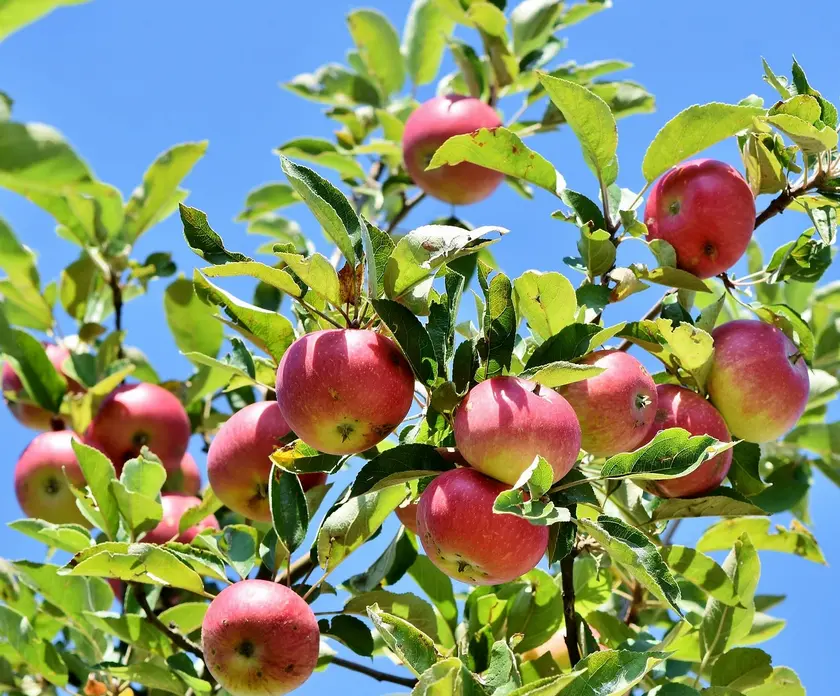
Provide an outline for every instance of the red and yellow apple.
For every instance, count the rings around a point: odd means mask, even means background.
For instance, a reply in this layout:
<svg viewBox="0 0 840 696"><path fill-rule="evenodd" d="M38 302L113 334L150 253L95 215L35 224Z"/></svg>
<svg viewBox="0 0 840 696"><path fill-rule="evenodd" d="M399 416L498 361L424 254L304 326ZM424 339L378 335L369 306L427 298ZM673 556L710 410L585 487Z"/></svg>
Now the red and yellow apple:
<svg viewBox="0 0 840 696"><path fill-rule="evenodd" d="M452 578L474 585L492 585L512 581L535 567L546 552L548 540L548 527L534 525L520 517L494 513L493 506L498 494L508 489L507 485L486 476L471 468L459 468L439 474L420 496L416 515L419 538L428 557L439 569Z"/></svg>
<svg viewBox="0 0 840 696"><path fill-rule="evenodd" d="M14 475L16 496L21 508L28 517L39 518L55 524L75 523L90 526L76 505L76 498L66 480L78 487L85 487L85 478L72 447L72 440L80 440L74 433L65 430L41 433L35 437L22 453L16 465Z"/></svg>
<svg viewBox="0 0 840 696"><path fill-rule="evenodd" d="M701 278L713 277L732 267L745 252L753 233L756 213L754 197L749 185L737 170L724 162L708 159L695 159L676 166L658 180L651 191L645 210L648 239L661 239L671 244L676 252L678 267Z"/></svg>
<svg viewBox="0 0 840 696"><path fill-rule="evenodd" d="M403 153L406 169L416 184L429 195L454 205L475 203L489 197L504 179L504 174L467 162L426 170L438 148L451 137L469 133L484 128L497 128L503 124L494 109L478 99L457 95L434 97L417 108L408 118L403 135Z"/></svg>
<svg viewBox="0 0 840 696"><path fill-rule="evenodd" d="M86 434L111 460L118 469L127 461L138 456L144 445L160 458L167 471L177 471L186 452L191 432L190 422L184 407L176 396L162 387L148 383L119 386L103 401Z"/></svg>
<svg viewBox="0 0 840 696"><path fill-rule="evenodd" d="M403 421L411 406L414 390L414 376L406 359L394 342L384 336L369 330L335 329L312 332L296 340L284 354L278 367L276 387L277 402L283 417L293 432L308 445L324 453L343 455L359 453L374 446L383 440Z"/></svg>
<svg viewBox="0 0 840 696"><path fill-rule="evenodd" d="M531 381L514 377L495 377L478 384L470 391L456 409L454 421L454 432L458 450L472 467L496 480L512 485L533 462L538 454L552 466L555 481L560 480L574 465L581 446L581 429L576 416L568 402L555 391Z"/></svg>
<svg viewBox="0 0 840 696"><path fill-rule="evenodd" d="M680 386L667 384L657 386L658 405L654 421L645 440L645 444L653 439L657 433L670 428L681 428L693 435L709 435L722 442L731 442L730 433L722 416L712 404L695 392ZM686 498L700 496L718 487L728 474L732 460L732 451L728 450L702 464L691 473L677 478L647 481L644 488L661 497L672 498Z"/></svg>
<svg viewBox="0 0 840 696"><path fill-rule="evenodd" d="M809 392L808 368L798 348L779 328L757 320L737 320L720 325L712 332L715 352L706 387L710 399L720 412L733 435L738 438L758 443L776 440L794 427L806 408Z"/></svg>
<svg viewBox="0 0 840 696"><path fill-rule="evenodd" d="M180 533L179 526L182 516L189 510L199 505L202 501L194 496L174 494L165 494L160 497L163 511L162 518L156 527L146 533L142 540L146 543L162 544L171 541L175 541L188 544L204 529L220 529L217 521L214 515L209 515L195 525Z"/></svg>
<svg viewBox="0 0 840 696"><path fill-rule="evenodd" d="M224 423L211 443L208 453L208 476L211 487L219 499L232 510L250 519L261 521L271 521L268 496L269 479L272 463L270 456L290 433L290 429L275 401L264 401L248 405L237 412ZM304 490L324 483L327 477L325 473L318 472L299 476Z"/></svg>
<svg viewBox="0 0 840 696"><path fill-rule="evenodd" d="M164 492L181 493L194 496L199 494L201 486L201 475L197 463L191 454L187 451L182 458L178 468L167 472L167 479L163 488Z"/></svg>
<svg viewBox="0 0 840 696"><path fill-rule="evenodd" d="M604 372L594 377L565 386L560 390L577 415L582 431L582 448L595 456L604 457L633 450L643 442L656 413L657 403L656 385L648 372L638 360L624 352L613 350L602 350L587 355L580 363L605 368Z"/></svg>
<svg viewBox="0 0 840 696"><path fill-rule="evenodd" d="M285 585L257 579L241 581L227 587L213 599L202 622L202 645L207 667L220 686L234 696L279 696L300 687L311 675L318 660L320 636L316 618L304 600Z"/></svg>

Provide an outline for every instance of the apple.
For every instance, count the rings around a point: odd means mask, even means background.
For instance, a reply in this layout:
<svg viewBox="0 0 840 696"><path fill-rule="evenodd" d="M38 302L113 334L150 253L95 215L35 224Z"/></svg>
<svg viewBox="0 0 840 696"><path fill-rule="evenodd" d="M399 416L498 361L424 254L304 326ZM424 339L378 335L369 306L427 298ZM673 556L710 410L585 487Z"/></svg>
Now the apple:
<svg viewBox="0 0 840 696"><path fill-rule="evenodd" d="M65 427L63 419L39 406L30 403L7 401L10 412L23 426L38 430L59 430ZM81 393L85 391L84 387L74 380L66 376L62 369L63 364L70 356L70 352L67 348L53 344L44 344L47 356L57 371L67 379L68 389L71 393ZM0 382L2 386L2 392L12 392L19 397L26 398L27 395L22 381L9 362L4 362Z"/></svg>
<svg viewBox="0 0 840 696"><path fill-rule="evenodd" d="M406 501L399 507L395 510L395 514L403 525L415 534L418 532L416 514L419 498ZM435 449L445 461L461 466L469 466L468 463L457 449L453 447L439 447Z"/></svg>
<svg viewBox="0 0 840 696"><path fill-rule="evenodd" d="M125 583L120 580L113 578L107 578L107 581L111 588L114 594L116 600L123 604L124 601L125 594L126 588Z"/></svg>
<svg viewBox="0 0 840 696"><path fill-rule="evenodd" d="M634 357L618 350L600 350L587 355L580 363L605 368L604 372L594 377L562 387L561 393L569 402L577 415L582 429L582 448L591 454L600 457L605 457L635 449L643 442L656 413L657 404L656 385L644 366Z"/></svg>
<svg viewBox="0 0 840 696"><path fill-rule="evenodd" d="M785 434L796 424L806 408L809 394L809 381L808 368L798 348L779 328L757 320L737 320L720 325L712 333L715 351L706 386L710 399L720 412L733 435L738 438L758 443L773 441Z"/></svg>
<svg viewBox="0 0 840 696"><path fill-rule="evenodd" d="M675 248L678 268L702 278L711 278L731 268L745 252L753 233L756 213L754 196L749 185L737 170L724 162L708 159L695 159L674 167L658 180L651 191L645 210L645 220L648 230L647 239L663 239Z"/></svg>
<svg viewBox="0 0 840 696"><path fill-rule="evenodd" d="M455 205L476 203L490 196L505 178L502 173L466 162L451 166L447 165L430 171L425 171L438 148L451 137L469 133L484 128L497 128L503 123L494 109L479 99L457 95L436 96L417 108L407 119L402 141L405 166L412 179L426 193L438 199Z"/></svg>
<svg viewBox="0 0 840 696"><path fill-rule="evenodd" d="M552 466L555 481L560 480L574 465L581 446L581 429L574 411L567 401L555 391L531 381L514 377L495 377L477 384L456 408L454 420L454 435L459 451L471 466L484 474L512 486L538 455L542 456Z"/></svg>
<svg viewBox="0 0 840 696"><path fill-rule="evenodd" d="M440 474L429 484L420 497L416 515L419 538L428 557L442 572L455 579L474 585L491 585L509 582L532 570L546 552L548 541L548 527L531 525L527 520L515 516L493 513L493 504L499 494L509 487L470 468L458 468Z"/></svg>
<svg viewBox="0 0 840 696"><path fill-rule="evenodd" d="M76 487L86 486L85 478L72 447L72 441L80 439L73 432L64 430L45 432L37 435L22 453L16 465L14 475L16 496L21 508L28 517L39 518L55 524L74 523L91 527L76 505L76 498L68 484L67 479Z"/></svg>
<svg viewBox="0 0 840 696"><path fill-rule="evenodd" d="M340 455L355 454L371 448L383 440L403 421L411 406L414 392L414 377L408 362L394 342L382 335L369 330L333 329L313 332L296 340L284 354L278 367L276 387L277 402L283 417L297 437L321 452Z"/></svg>
<svg viewBox="0 0 840 696"><path fill-rule="evenodd" d="M168 472L167 479L164 485L164 492L183 493L189 495L198 495L201 487L201 475L197 463L191 454L187 451L182 458L177 469Z"/></svg>
<svg viewBox="0 0 840 696"><path fill-rule="evenodd" d="M658 432L670 428L683 428L693 435L709 435L722 442L731 442L730 433L722 416L714 406L694 391L677 385L666 384L657 386L658 405L654 421L645 439L645 444L653 439ZM678 478L649 481L645 482L645 488L660 497L673 498L684 498L700 496L718 487L726 477L732 463L732 451L728 450L705 462L693 472Z"/></svg>
<svg viewBox="0 0 840 696"><path fill-rule="evenodd" d="M162 519L155 528L145 534L141 541L145 543L161 544L171 541L175 541L188 544L204 529L220 529L219 525L214 515L209 515L195 525L187 529L183 533L179 533L179 526L181 518L188 510L197 506L201 503L200 499L194 496L174 494L163 494L160 499L163 510Z"/></svg>
<svg viewBox="0 0 840 696"><path fill-rule="evenodd" d="M208 453L208 476L210 484L217 497L230 509L250 519L260 521L271 521L268 496L269 477L272 466L270 456L290 434L290 429L275 401L263 401L246 406L234 414L224 423L211 443ZM304 490L324 483L327 477L326 473L316 472L299 476Z"/></svg>
<svg viewBox="0 0 840 696"><path fill-rule="evenodd" d="M212 600L203 620L201 640L207 668L220 685L233 696L281 696L301 686L311 675L318 661L320 636L316 618L307 603L285 585L263 580L247 579L226 587Z"/></svg>
<svg viewBox="0 0 840 696"><path fill-rule="evenodd" d="M88 435L119 469L127 461L138 456L144 445L160 458L168 472L177 470L186 452L191 432L190 422L184 407L176 396L162 387L147 382L120 386L108 395L101 405L88 430Z"/></svg>

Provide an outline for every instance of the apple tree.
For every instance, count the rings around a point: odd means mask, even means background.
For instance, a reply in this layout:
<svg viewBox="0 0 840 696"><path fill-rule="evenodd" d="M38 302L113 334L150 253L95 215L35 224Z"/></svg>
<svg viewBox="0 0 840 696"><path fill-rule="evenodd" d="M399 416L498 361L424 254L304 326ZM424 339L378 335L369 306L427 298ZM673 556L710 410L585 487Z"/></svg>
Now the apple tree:
<svg viewBox="0 0 840 696"><path fill-rule="evenodd" d="M47 547L47 561L0 560L0 684L11 694L279 694L295 689L324 669L349 669L372 677L371 690L432 695L495 696L753 696L805 694L796 674L758 647L784 627L770 612L779 598L759 594L760 551L777 551L825 563L806 523L813 468L840 485L840 426L825 419L840 384L840 286L819 283L831 265L840 203L837 111L794 61L790 78L764 63L764 97L693 106L667 120L638 164L647 183L642 192L620 187L617 120L653 111L654 99L641 85L615 77L623 61L558 62L565 28L608 9L609 2L413 0L401 33L376 10L350 11L348 65L329 64L290 79L284 86L336 122L335 139L297 137L276 149L284 179L252 189L237 220L267 240L256 249L230 249L216 230L226 226L187 204L181 182L206 152L203 141L177 144L153 162L129 197L97 178L56 129L15 121L10 97L0 103L0 183L54 216L61 245L75 256L54 282L40 279L34 253L0 221L0 343L4 399L21 425L39 432L14 466L15 491L25 516L9 525ZM517 190L525 207L538 188L557 198L556 219L578 237L576 257L535 260L536 269L511 279L490 249L508 229L468 224L462 206L488 198L502 184ZM163 380L121 325L133 299L160 287L166 324L192 371ZM134 243L170 214L178 214L198 268L178 270L167 251L136 257ZM540 134L562 128L575 134L592 177L569 183L540 150ZM802 233L777 249L761 249L752 232L785 210L800 216ZM4 10L0 31L8 34L59 2L17 3ZM428 196L453 204L452 215L409 230ZM674 531L686 518L711 518L694 547L673 544ZM653 301L646 315L620 317L625 298L644 291ZM306 206L324 235L310 240L288 213ZM370 567L350 575L342 563L369 542ZM617 248L629 242L656 262L617 263ZM193 436L204 442L209 483L186 450ZM739 166L698 156L726 140ZM351 484L338 491L332 476L349 472ZM795 516L789 529L772 521L783 511ZM447 52L458 69L439 76ZM381 670L373 657L388 656L397 666ZM749 270L740 278L731 270L744 256ZM419 103L418 87L438 95Z"/></svg>

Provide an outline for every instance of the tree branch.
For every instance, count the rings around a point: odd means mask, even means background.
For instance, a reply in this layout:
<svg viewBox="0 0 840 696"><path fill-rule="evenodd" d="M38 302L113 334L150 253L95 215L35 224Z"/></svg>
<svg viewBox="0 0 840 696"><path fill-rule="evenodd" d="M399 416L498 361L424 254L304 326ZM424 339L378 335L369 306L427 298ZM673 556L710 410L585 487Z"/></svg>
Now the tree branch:
<svg viewBox="0 0 840 696"><path fill-rule="evenodd" d="M662 538L662 544L665 546L671 545L676 532L679 527L682 520L678 518L673 520L668 528Z"/></svg>
<svg viewBox="0 0 840 696"><path fill-rule="evenodd" d="M636 582L633 587L632 598L628 606L624 619L625 624L630 625L638 622L638 615L644 603L644 589L641 583Z"/></svg>
<svg viewBox="0 0 840 696"><path fill-rule="evenodd" d="M203 653L200 647L188 639L172 627L163 623L150 606L145 593L140 583L131 583L134 589L135 596L139 605L144 611L149 621L164 634L178 647L203 659Z"/></svg>
<svg viewBox="0 0 840 696"><path fill-rule="evenodd" d="M360 664L337 657L332 657L331 663L349 670L371 677L380 682L388 682L412 688L417 685L417 680L412 678L403 677L383 672L364 665Z"/></svg>
<svg viewBox="0 0 840 696"><path fill-rule="evenodd" d="M111 289L115 315L115 329L118 333L122 331L122 319L123 303L122 288L120 281L119 274L111 269L109 275L109 285ZM118 346L118 358L124 357L122 342L120 339Z"/></svg>
<svg viewBox="0 0 840 696"><path fill-rule="evenodd" d="M413 208L421 202L426 196L426 192L420 192L413 198L405 202L402 209L401 209L390 223L386 231L389 235L393 233L399 224L410 212Z"/></svg>
<svg viewBox="0 0 840 696"><path fill-rule="evenodd" d="M288 584L293 584L308 574L316 565L313 561L309 553L291 564L286 571L277 577L275 581L279 583Z"/></svg>
<svg viewBox="0 0 840 696"><path fill-rule="evenodd" d="M560 561L561 583L562 587L564 620L566 629L565 636L565 641L572 669L581 659L577 636L577 622L575 606L575 596L573 572L575 558L577 554L576 544L567 556Z"/></svg>
<svg viewBox="0 0 840 696"><path fill-rule="evenodd" d="M651 320L661 311L665 297L671 292L669 291L654 305L647 312L642 319L642 321ZM619 345L618 350L625 353L634 344L628 339L626 339Z"/></svg>

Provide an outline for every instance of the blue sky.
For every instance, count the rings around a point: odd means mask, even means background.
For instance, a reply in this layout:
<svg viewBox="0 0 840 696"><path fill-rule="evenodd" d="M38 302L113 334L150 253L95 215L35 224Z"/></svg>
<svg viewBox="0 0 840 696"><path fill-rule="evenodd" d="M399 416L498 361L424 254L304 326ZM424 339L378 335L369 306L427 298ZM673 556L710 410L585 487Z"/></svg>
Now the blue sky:
<svg viewBox="0 0 840 696"><path fill-rule="evenodd" d="M190 204L204 210L229 247L251 254L259 242L233 221L251 187L283 177L271 149L291 138L307 135L329 137L333 127L317 106L278 88L278 83L331 61L341 61L351 44L343 16L355 5L342 1L225 3L194 0L95 0L89 4L59 11L0 44L1 88L15 100L14 119L49 123L62 131L102 179L119 187L127 197L157 153L181 141L209 139L209 151L189 178ZM761 81L761 55L780 73L788 73L792 53L805 68L812 84L834 101L840 96L840 76L828 57L834 49L829 35L813 31L838 15L834 0L812 0L793 11L780 0L707 0L701 3L617 0L616 7L568 30L564 60L626 59L635 65L625 76L643 83L657 98L657 113L620 121L620 185L637 191L642 185L640 162L647 144L665 121L690 104L713 101L734 102L755 91L772 103L775 94ZM825 568L788 556L763 554L760 593L790 595L773 613L788 620L787 630L765 645L777 664L795 667L812 696L833 693L837 641L825 624L840 619L837 592L840 543L836 534L840 491L818 474L810 497L814 529L831 567ZM573 274L560 260L574 250L575 229L549 217L558 204L546 193L529 204L505 188L487 202L461 211L472 223L503 225L512 231L493 250L505 271L512 276L533 267ZM187 361L178 355L162 316L162 282L127 307L125 323L130 342L143 348L163 378L184 378L190 370ZM38 251L42 278L53 279L77 252L73 246L55 237L50 219L25 201L0 190L0 213L26 243ZM528 142L557 166L571 187L596 197L595 187L571 133L565 131ZM153 251L174 250L179 269L189 275L198 260L184 245L179 222L173 217L142 238L135 255L141 259ZM15 459L32 437L0 409L8 485L0 489L0 505L8 521L19 516L10 478ZM337 686L348 694L399 692L338 668L313 678L299 693L317 695ZM770 251L808 226L803 218L790 212L762 227L758 240ZM43 549L2 526L0 540L3 556L41 558ZM655 289L607 311L608 323L640 315L656 298ZM408 1L371 0L364 5L381 9L401 28ZM449 208L427 202L409 217L406 224L423 224ZM338 580L369 565L374 553L365 551L352 558ZM712 155L741 167L733 141L711 150ZM318 235L313 218L302 207L292 212L311 236ZM684 525L677 541L690 542L702 525ZM384 533L374 546L376 555L390 536ZM835 267L825 280L839 277Z"/></svg>

